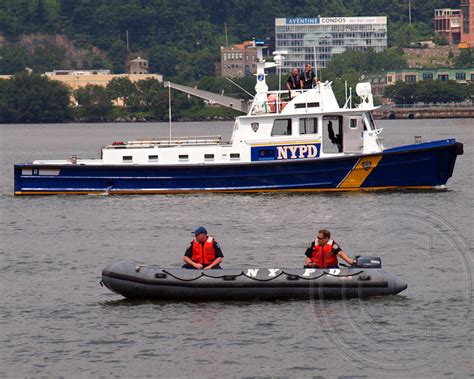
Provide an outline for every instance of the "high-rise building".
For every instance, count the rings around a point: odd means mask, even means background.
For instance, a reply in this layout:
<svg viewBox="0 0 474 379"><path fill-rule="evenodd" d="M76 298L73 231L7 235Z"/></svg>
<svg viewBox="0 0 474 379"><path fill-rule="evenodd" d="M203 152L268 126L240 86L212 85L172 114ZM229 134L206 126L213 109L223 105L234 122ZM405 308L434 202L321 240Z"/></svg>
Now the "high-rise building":
<svg viewBox="0 0 474 379"><path fill-rule="evenodd" d="M294 67L303 68L306 63L316 64L318 70L326 67L333 56L348 50L359 50L364 51L372 49L376 52L380 52L387 48L387 17L325 17L303 18L275 18L275 35L276 49L282 51L288 51L282 71L288 72Z"/></svg>
<svg viewBox="0 0 474 379"><path fill-rule="evenodd" d="M461 39L460 48L474 48L474 0L460 0L461 16Z"/></svg>

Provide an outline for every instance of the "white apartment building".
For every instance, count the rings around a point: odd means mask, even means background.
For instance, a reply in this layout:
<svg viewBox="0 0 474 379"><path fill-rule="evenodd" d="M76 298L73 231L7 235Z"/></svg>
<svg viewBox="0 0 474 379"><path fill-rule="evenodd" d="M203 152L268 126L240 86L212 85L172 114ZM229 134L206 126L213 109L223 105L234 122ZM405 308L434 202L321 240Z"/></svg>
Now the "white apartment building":
<svg viewBox="0 0 474 379"><path fill-rule="evenodd" d="M276 50L288 51L282 72L288 72L294 67L302 69L306 63L316 64L318 70L325 67L335 54L339 54L349 49L365 51L372 48L375 52L380 52L387 48L387 17L383 16L378 17L325 17L303 18L275 18L275 32Z"/></svg>

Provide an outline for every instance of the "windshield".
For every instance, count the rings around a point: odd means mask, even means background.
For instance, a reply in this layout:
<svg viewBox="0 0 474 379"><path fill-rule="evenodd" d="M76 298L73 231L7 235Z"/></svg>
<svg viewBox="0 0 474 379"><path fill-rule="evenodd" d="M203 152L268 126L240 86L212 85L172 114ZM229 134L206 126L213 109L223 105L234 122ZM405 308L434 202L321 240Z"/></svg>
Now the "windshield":
<svg viewBox="0 0 474 379"><path fill-rule="evenodd" d="M377 130L372 114L370 112L366 112L365 114L364 112L364 118L365 124L368 130L373 131L373 130Z"/></svg>

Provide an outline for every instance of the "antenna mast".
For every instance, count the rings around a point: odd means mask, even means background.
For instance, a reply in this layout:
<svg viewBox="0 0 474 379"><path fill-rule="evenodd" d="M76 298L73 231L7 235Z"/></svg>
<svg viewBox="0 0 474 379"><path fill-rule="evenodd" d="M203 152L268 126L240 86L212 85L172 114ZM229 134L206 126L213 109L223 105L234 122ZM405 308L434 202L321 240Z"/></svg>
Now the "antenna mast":
<svg viewBox="0 0 474 379"><path fill-rule="evenodd" d="M227 22L225 22L225 44L227 48L228 46L228 39L227 26Z"/></svg>
<svg viewBox="0 0 474 379"><path fill-rule="evenodd" d="M171 101L171 84L168 80L168 84L169 94L168 92L169 98L169 110L168 114L169 118L169 140L171 145L172 133L172 120Z"/></svg>

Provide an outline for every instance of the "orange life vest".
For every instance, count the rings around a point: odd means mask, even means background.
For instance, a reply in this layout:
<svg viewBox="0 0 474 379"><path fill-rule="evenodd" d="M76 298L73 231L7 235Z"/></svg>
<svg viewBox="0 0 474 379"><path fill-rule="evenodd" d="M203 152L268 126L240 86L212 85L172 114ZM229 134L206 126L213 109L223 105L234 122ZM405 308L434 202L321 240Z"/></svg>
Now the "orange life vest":
<svg viewBox="0 0 474 379"><path fill-rule="evenodd" d="M203 265L207 265L213 262L216 258L215 259L214 239L209 236L203 245L194 239L192 243L192 258L191 258L194 262L199 263Z"/></svg>
<svg viewBox="0 0 474 379"><path fill-rule="evenodd" d="M330 240L323 246L319 245L316 240L313 250L311 261L316 264L320 268L326 268L332 266L338 266L338 262L337 255L332 252L333 248L334 240Z"/></svg>

